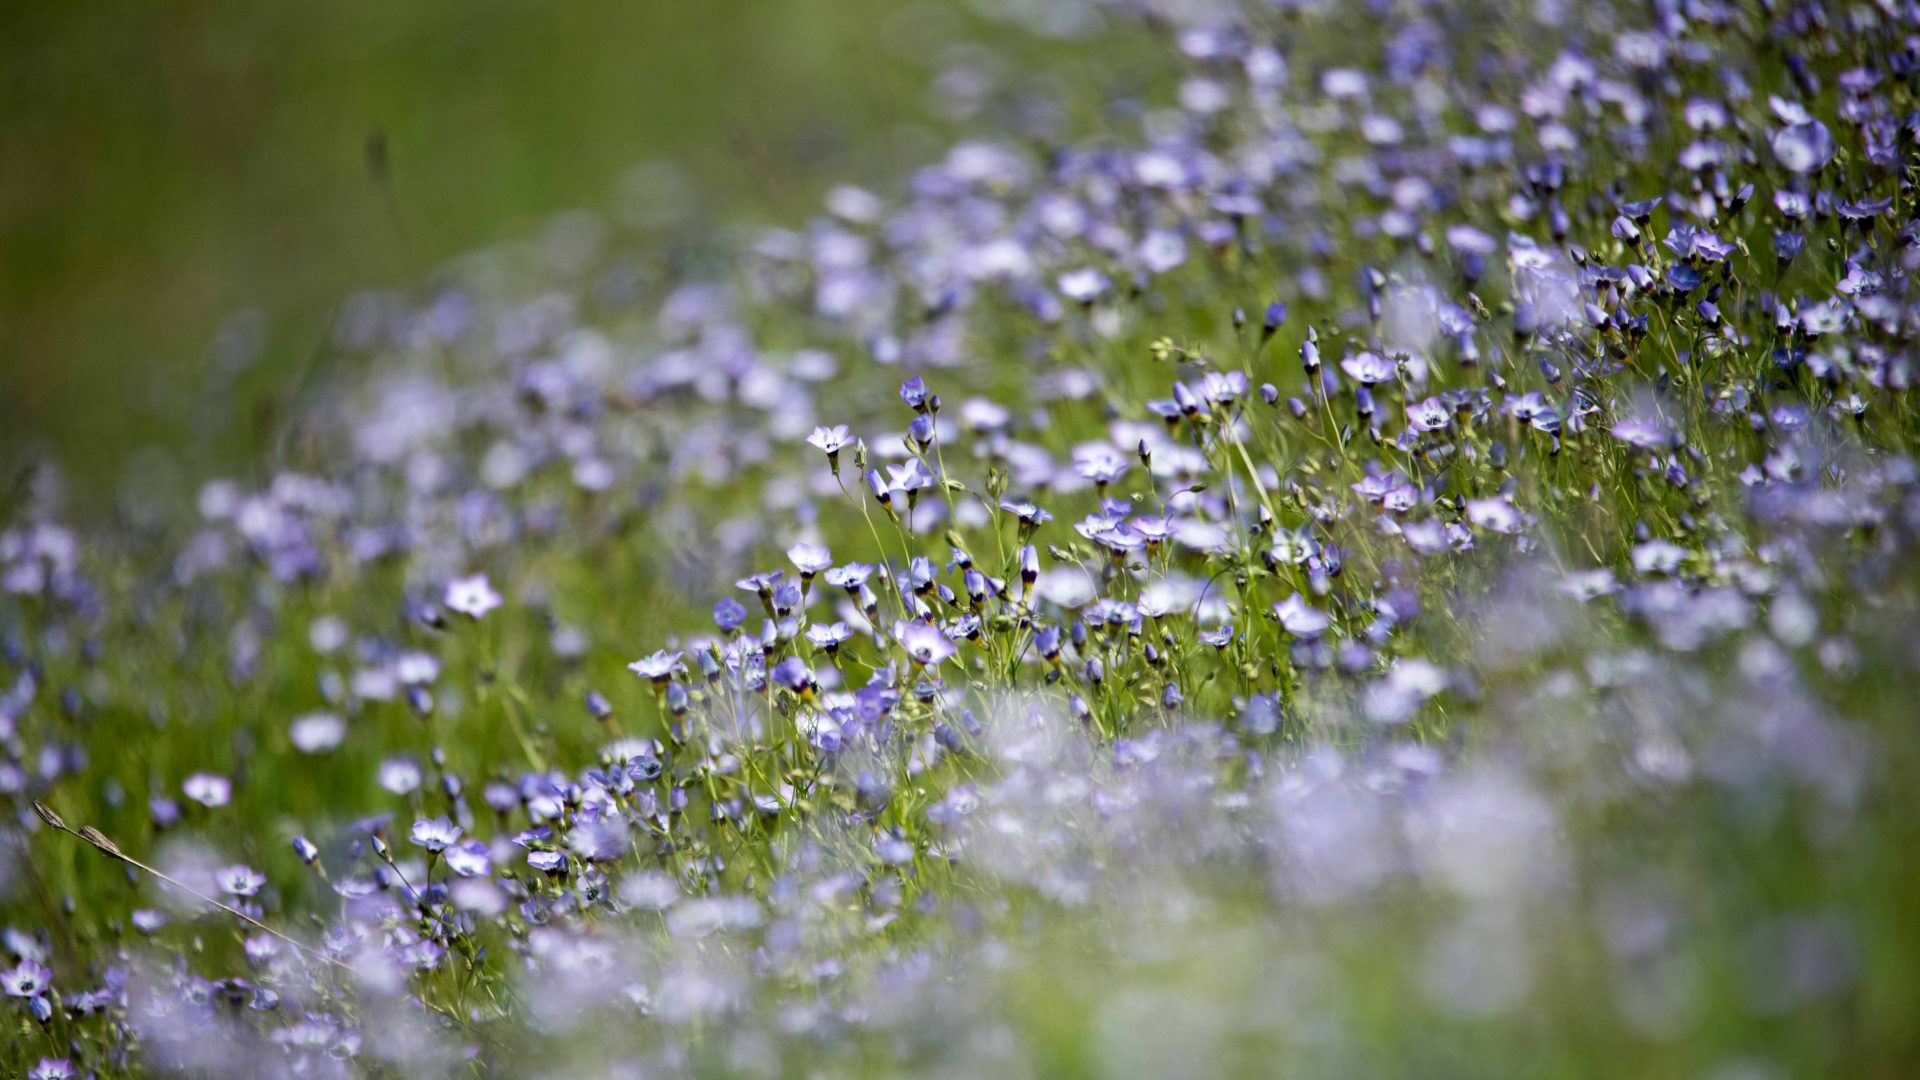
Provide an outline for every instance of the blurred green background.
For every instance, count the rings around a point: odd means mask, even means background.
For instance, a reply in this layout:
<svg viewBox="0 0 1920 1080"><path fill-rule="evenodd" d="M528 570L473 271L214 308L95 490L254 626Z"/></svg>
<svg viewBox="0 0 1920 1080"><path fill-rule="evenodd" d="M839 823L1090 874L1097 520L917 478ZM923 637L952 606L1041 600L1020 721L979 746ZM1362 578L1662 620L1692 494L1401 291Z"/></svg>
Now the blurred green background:
<svg viewBox="0 0 1920 1080"><path fill-rule="evenodd" d="M678 161L707 211L796 221L812 210L829 179L897 176L929 152L930 80L942 51L977 28L951 7L890 0L598 0L560 4L505 0L330 0L312 5L201 0L140 4L81 2L6 4L0 22L0 438L11 482L27 455L50 452L65 467L82 502L124 484L123 465L143 446L165 446L170 457L217 459L252 447L214 446L195 429L248 432L246 422L207 424L206 409L246 411L252 404L217 380L210 343L236 311L260 312L267 386L324 342L335 302L353 288L414 282L454 255L531 234L549 214L575 207L607 209L627 171L644 160ZM377 181L368 147L383 140L391 189Z"/></svg>

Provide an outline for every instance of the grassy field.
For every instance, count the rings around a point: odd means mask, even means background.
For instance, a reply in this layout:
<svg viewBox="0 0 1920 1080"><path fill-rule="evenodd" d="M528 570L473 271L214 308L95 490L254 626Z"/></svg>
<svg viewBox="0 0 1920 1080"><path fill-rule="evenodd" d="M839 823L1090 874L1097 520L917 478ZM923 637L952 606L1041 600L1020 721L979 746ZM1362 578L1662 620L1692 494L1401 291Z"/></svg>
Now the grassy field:
<svg viewBox="0 0 1920 1080"><path fill-rule="evenodd" d="M48 447L88 489L112 493L131 452L191 465L151 465L134 475L211 469L263 448L253 406L275 395L325 342L337 303L352 290L417 283L456 257L509 240L536 239L558 213L578 209L711 231L721 222L802 216L830 182L900 174L936 149L945 119L927 85L942 56L980 29L962 10L881 0L683 3L345 3L267 6L199 0L127 7L100 3L17 5L1 17L0 80L8 117L0 138L0 416L10 459ZM632 173L647 162L672 162L678 184ZM235 378L235 357L256 357L260 370ZM383 145L384 170L369 163L373 142Z"/></svg>
<svg viewBox="0 0 1920 1080"><path fill-rule="evenodd" d="M81 8L40 17L11 56L38 124L121 124L99 139L135 164L8 166L7 334L15 484L0 545L0 1071L41 1079L120 1076L1903 1077L1920 1057L1920 736L1907 699L1920 654L1920 422L1913 395L1918 17L1885 7L1661 10L1409 0L1358 7L1160 3L498 9L419 7L400 26L349 5L312 28L212 9L145 28ZM235 306L259 309L257 356L217 334ZM200 174L225 159L250 201L237 210ZM93 205L118 207L116 239L86 240Z"/></svg>

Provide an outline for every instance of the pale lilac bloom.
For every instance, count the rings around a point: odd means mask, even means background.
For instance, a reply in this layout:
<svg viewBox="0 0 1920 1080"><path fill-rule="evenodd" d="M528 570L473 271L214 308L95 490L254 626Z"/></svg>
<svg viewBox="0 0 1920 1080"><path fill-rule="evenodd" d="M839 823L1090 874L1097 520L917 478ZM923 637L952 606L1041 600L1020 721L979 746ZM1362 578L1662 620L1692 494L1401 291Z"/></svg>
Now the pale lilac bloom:
<svg viewBox="0 0 1920 1080"><path fill-rule="evenodd" d="M1519 532L1524 526L1524 518L1508 499L1497 498L1471 499L1466 502L1467 517L1474 526L1493 532L1507 534Z"/></svg>
<svg viewBox="0 0 1920 1080"><path fill-rule="evenodd" d="M1344 358L1339 365L1354 380L1364 385L1377 384L1393 380L1398 369L1393 361L1375 352L1363 351Z"/></svg>
<svg viewBox="0 0 1920 1080"><path fill-rule="evenodd" d="M492 868L491 854L487 844L477 839L469 838L447 846L443 853L444 862L452 872L461 877L479 877L490 873Z"/></svg>
<svg viewBox="0 0 1920 1080"><path fill-rule="evenodd" d="M383 761L379 768L379 782L384 789L395 795L406 795L418 789L423 779L420 767L416 761L408 757L392 757Z"/></svg>
<svg viewBox="0 0 1920 1080"><path fill-rule="evenodd" d="M832 568L826 572L825 581L831 586L855 591L868 580L876 568L869 564L853 562L842 566Z"/></svg>
<svg viewBox="0 0 1920 1080"><path fill-rule="evenodd" d="M1105 275L1092 268L1084 268L1061 274L1056 283L1061 293L1070 299L1083 304L1089 303L1098 298L1108 290L1109 282Z"/></svg>
<svg viewBox="0 0 1920 1080"><path fill-rule="evenodd" d="M1641 417L1629 417L1613 425L1609 432L1617 439L1643 449L1662 449L1670 443L1671 435L1661 423Z"/></svg>
<svg viewBox="0 0 1920 1080"><path fill-rule="evenodd" d="M0 990L10 997L30 998L39 997L52 987L52 970L30 958L21 961L16 967L0 973Z"/></svg>
<svg viewBox="0 0 1920 1080"><path fill-rule="evenodd" d="M289 728L289 738L295 748L304 753L318 755L330 752L343 741L346 729L345 721L337 715L329 712L317 712L301 716L292 721Z"/></svg>
<svg viewBox="0 0 1920 1080"><path fill-rule="evenodd" d="M650 680L657 685L667 682L675 673L685 671L685 666L682 652L678 650L660 650L627 665L629 670L639 676Z"/></svg>
<svg viewBox="0 0 1920 1080"><path fill-rule="evenodd" d="M1561 581L1561 591L1576 600L1584 602L1617 592L1618 584L1613 572L1605 568L1595 569L1569 572Z"/></svg>
<svg viewBox="0 0 1920 1080"><path fill-rule="evenodd" d="M921 666L935 666L954 656L959 648L937 627L925 622L916 621L897 624L894 629L895 636L912 660Z"/></svg>
<svg viewBox="0 0 1920 1080"><path fill-rule="evenodd" d="M1331 626L1331 617L1325 612L1310 606L1297 591L1287 599L1273 605L1273 609L1283 628L1289 633L1297 637L1309 639L1317 638Z"/></svg>
<svg viewBox="0 0 1920 1080"><path fill-rule="evenodd" d="M221 891L234 896L247 897L255 896L266 883L266 878L251 868L244 865L235 864L216 871L215 879Z"/></svg>
<svg viewBox="0 0 1920 1080"><path fill-rule="evenodd" d="M1776 158L1791 172L1804 175L1819 171L1831 160L1835 152L1835 142L1829 129L1820 121L1809 118L1804 122L1790 124L1776 131L1771 140L1771 146Z"/></svg>
<svg viewBox="0 0 1920 1080"><path fill-rule="evenodd" d="M1679 545L1663 539L1653 539L1637 545L1630 551L1630 558L1636 572L1649 576L1671 575L1677 572L1687 555L1687 550Z"/></svg>
<svg viewBox="0 0 1920 1080"><path fill-rule="evenodd" d="M915 458L902 465L887 465L888 478L887 485L891 491L910 494L933 486L935 482L934 476L920 459Z"/></svg>
<svg viewBox="0 0 1920 1080"><path fill-rule="evenodd" d="M499 594L494 591L487 576L483 573L454 579L447 583L443 602L448 609L477 620L501 606L503 602Z"/></svg>
<svg viewBox="0 0 1920 1080"><path fill-rule="evenodd" d="M852 443L848 425L836 425L831 427L815 427L806 441L831 457L836 455Z"/></svg>
<svg viewBox="0 0 1920 1080"><path fill-rule="evenodd" d="M820 648L832 651L851 638L852 632L847 623L843 621L837 621L830 624L818 623L809 626L805 632L810 643Z"/></svg>
<svg viewBox="0 0 1920 1080"><path fill-rule="evenodd" d="M181 789L188 798L208 808L215 809L226 806L231 800L232 784L226 777L206 772L197 772L187 777Z"/></svg>
<svg viewBox="0 0 1920 1080"><path fill-rule="evenodd" d="M809 578L831 567L833 562L829 549L822 545L803 542L799 542L788 549L787 554L789 559L804 576Z"/></svg>
<svg viewBox="0 0 1920 1080"><path fill-rule="evenodd" d="M411 827L410 836L411 841L431 853L438 854L459 840L464 830L445 817L416 820Z"/></svg>
<svg viewBox="0 0 1920 1080"><path fill-rule="evenodd" d="M1446 429L1451 423L1451 411L1439 397L1429 397L1423 401L1407 405L1406 412L1410 427L1417 431L1428 432Z"/></svg>

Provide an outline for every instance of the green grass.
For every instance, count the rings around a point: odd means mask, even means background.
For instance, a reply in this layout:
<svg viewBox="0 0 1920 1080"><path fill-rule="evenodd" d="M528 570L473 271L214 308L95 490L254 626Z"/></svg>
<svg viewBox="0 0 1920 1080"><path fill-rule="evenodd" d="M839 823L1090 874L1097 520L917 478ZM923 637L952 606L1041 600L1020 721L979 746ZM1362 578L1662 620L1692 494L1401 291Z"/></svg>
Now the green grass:
<svg viewBox="0 0 1920 1080"><path fill-rule="evenodd" d="M59 455L97 508L113 495L129 456L147 450L130 483L172 482L260 451L274 418L255 414L325 342L336 303L351 289L412 285L453 257L512 238L536 239L552 214L577 208L635 216L676 212L670 201L621 184L631 168L649 161L677 161L685 178L676 220L687 231L750 217L795 218L832 182L898 175L936 147L924 76L947 40L964 41L978 29L959 12L909 9L898 0L716 0L710 3L344 2L302 6L169 0L151 4L20 4L0 16L0 310L0 423L9 460L42 448ZM263 344L262 372L236 380L214 356L216 335L227 325L250 325ZM369 140L384 139L388 182L369 169ZM229 322L247 311L265 316L252 324Z"/></svg>

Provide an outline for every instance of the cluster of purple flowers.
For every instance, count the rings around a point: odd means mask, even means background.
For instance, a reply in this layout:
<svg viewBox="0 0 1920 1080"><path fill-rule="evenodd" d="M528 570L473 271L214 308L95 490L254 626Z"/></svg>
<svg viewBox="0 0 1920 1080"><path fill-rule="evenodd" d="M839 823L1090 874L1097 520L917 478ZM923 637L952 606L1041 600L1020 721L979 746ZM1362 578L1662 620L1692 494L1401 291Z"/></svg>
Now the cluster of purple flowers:
<svg viewBox="0 0 1920 1080"><path fill-rule="evenodd" d="M1143 2L1103 5L1166 46L1171 96L1109 103L1110 137L962 141L894 193L837 188L824 215L752 236L721 276L692 281L626 253L583 286L552 266L525 295L494 280L450 286L425 304L368 294L347 305L339 347L379 358L326 409L347 437L258 485L215 481L200 490L197 526L160 555L59 525L56 484L41 483L0 540L0 794L36 867L71 858L32 800L104 825L102 858L66 905L22 886L0 978L25 1030L44 1034L30 1076L114 1075L143 1062L205 1076L443 1075L549 1067L555 1060L612 1075L1049 1071L1035 997L1086 1002L1087 1019L1062 1020L1111 1074L1426 1071L1387 1045L1505 1022L1590 1052L1629 1046L1645 1069L1870 1071L1911 1057L1900 1026L1862 1028L1838 1042L1835 1018L1894 1015L1920 999L1870 978L1872 932L1895 964L1916 940L1888 914L1913 897L1912 858L1880 835L1920 807L1902 773L1920 750L1887 718L1913 671L1920 8L1663 0L1648 9L1407 1L1344 10L1316 5ZM1804 1033L1781 1060L1707 1060L1722 1031Z"/></svg>

